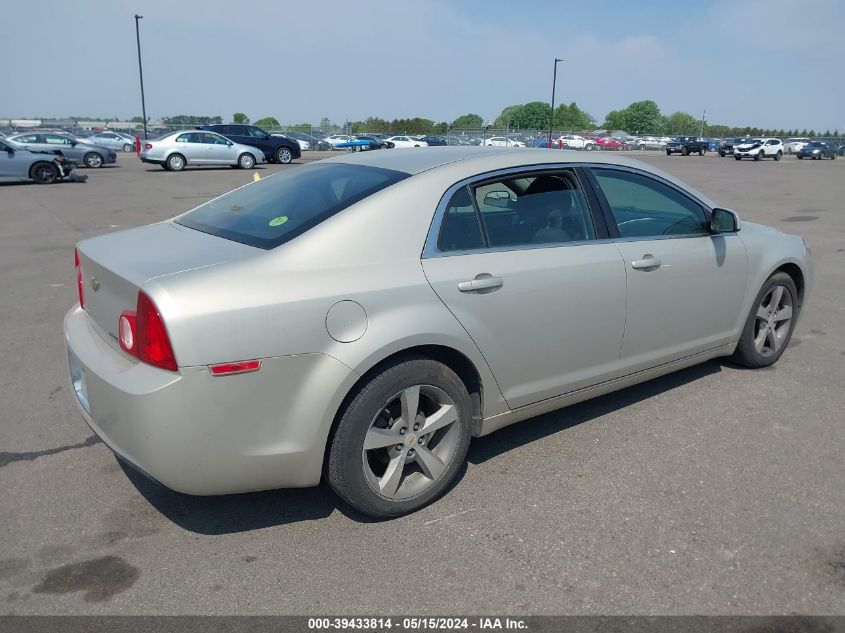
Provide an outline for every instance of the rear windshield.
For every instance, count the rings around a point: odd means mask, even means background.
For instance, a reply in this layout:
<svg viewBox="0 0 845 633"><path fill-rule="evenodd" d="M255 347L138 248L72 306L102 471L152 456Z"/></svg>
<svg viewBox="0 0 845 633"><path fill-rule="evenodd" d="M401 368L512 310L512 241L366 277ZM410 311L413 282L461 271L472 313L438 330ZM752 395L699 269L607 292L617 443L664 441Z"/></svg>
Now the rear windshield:
<svg viewBox="0 0 845 633"><path fill-rule="evenodd" d="M332 164L314 164L304 167L291 169L240 188L207 203L177 218L177 223L199 231L264 249L270 249L289 241L349 206L409 176L407 173L365 166L336 163Z"/></svg>

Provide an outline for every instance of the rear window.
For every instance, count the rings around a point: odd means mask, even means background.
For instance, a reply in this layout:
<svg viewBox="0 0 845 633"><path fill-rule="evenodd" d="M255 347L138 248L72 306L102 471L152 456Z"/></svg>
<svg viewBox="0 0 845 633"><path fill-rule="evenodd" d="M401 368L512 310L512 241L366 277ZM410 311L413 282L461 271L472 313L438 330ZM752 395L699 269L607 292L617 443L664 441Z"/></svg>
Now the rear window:
<svg viewBox="0 0 845 633"><path fill-rule="evenodd" d="M351 205L409 176L408 173L366 166L339 164L315 164L285 171L233 191L207 203L176 219L176 223L202 232L264 249L274 248L298 236Z"/></svg>

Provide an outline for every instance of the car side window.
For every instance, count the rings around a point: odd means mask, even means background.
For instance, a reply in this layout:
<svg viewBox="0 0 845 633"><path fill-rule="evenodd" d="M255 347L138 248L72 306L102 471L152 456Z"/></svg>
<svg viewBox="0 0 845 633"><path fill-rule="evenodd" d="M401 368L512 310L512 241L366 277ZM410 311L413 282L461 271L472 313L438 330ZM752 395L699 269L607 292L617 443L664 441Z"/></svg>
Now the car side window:
<svg viewBox="0 0 845 633"><path fill-rule="evenodd" d="M451 198L444 214L438 239L438 249L442 252L448 252L468 250L482 248L484 243L477 215L473 205L468 187L462 187Z"/></svg>
<svg viewBox="0 0 845 633"><path fill-rule="evenodd" d="M15 138L14 141L21 144L35 143L39 143L38 136L39 135L32 134L20 136Z"/></svg>
<svg viewBox="0 0 845 633"><path fill-rule="evenodd" d="M201 143L202 139L200 138L200 134L195 132L189 132L181 135L177 137L176 142L197 143Z"/></svg>
<svg viewBox="0 0 845 633"><path fill-rule="evenodd" d="M203 138L203 142L207 144L215 144L226 145L227 141L218 135L211 133L204 133L201 135Z"/></svg>
<svg viewBox="0 0 845 633"><path fill-rule="evenodd" d="M478 186L473 191L483 227L486 233L490 247L542 245L558 244L595 239L595 230L585 196L572 170L560 170L540 175L520 176Z"/></svg>
<svg viewBox="0 0 845 633"><path fill-rule="evenodd" d="M259 138L263 138L266 136L264 132L258 128L254 127L247 127L248 135L252 137Z"/></svg>
<svg viewBox="0 0 845 633"><path fill-rule="evenodd" d="M48 135L44 135L45 143L49 144L62 145L69 145L70 142L68 138L57 135L46 134Z"/></svg>
<svg viewBox="0 0 845 633"><path fill-rule="evenodd" d="M676 235L707 234L707 221L705 212L701 206L675 189L652 178L636 173L606 169L594 169L594 174L610 207L622 238L653 237Z"/></svg>

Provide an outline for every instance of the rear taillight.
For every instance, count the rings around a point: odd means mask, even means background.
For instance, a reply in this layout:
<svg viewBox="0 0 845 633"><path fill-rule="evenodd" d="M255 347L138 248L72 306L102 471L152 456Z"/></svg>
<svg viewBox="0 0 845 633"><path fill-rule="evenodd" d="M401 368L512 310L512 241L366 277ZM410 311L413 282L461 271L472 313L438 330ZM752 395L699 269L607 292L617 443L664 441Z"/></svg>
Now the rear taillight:
<svg viewBox="0 0 845 633"><path fill-rule="evenodd" d="M149 150L153 148L153 146L151 143L147 143L144 145L144 149Z"/></svg>
<svg viewBox="0 0 845 633"><path fill-rule="evenodd" d="M80 307L84 308L84 283L82 270L77 249L74 249L74 263L75 267L78 296Z"/></svg>
<svg viewBox="0 0 845 633"><path fill-rule="evenodd" d="M132 355L136 355L136 311L124 311L119 318L118 333L118 337L121 349Z"/></svg>
<svg viewBox="0 0 845 633"><path fill-rule="evenodd" d="M121 349L138 358L145 363L170 371L177 371L177 366L171 344L161 316L157 308L150 298L143 292L139 290L136 311L124 311L120 316L118 326L118 338Z"/></svg>

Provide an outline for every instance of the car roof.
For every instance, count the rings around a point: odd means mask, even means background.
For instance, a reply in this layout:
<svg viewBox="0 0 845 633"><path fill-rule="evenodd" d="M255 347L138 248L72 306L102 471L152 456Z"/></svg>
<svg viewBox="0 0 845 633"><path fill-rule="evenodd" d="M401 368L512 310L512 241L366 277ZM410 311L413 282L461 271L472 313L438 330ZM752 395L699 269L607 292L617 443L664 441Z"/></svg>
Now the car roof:
<svg viewBox="0 0 845 633"><path fill-rule="evenodd" d="M559 163L563 165L585 163L614 165L633 168L659 176L687 190L712 207L714 203L706 196L697 191L688 184L660 169L639 160L620 156L616 152L607 154L596 152L587 155L583 152L568 150L552 150L539 148L525 149L516 149L508 147L456 146L434 146L425 148L392 149L370 152L352 152L318 161L322 164L337 163L357 164L399 171L414 175L430 170L460 163L461 170L469 176L514 167Z"/></svg>

